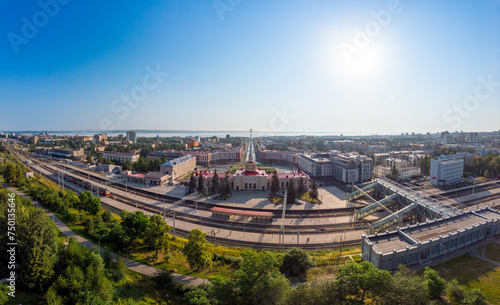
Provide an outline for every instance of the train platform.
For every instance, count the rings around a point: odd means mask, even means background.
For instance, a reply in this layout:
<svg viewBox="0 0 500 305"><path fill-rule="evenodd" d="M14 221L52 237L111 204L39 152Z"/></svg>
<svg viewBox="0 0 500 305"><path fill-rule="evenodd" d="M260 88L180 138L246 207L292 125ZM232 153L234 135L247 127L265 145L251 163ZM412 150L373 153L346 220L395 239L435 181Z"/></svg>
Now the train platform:
<svg viewBox="0 0 500 305"><path fill-rule="evenodd" d="M320 246L323 244L331 244L340 242L340 238L345 241L360 241L361 235L365 233L363 229L319 234L300 233L300 225L317 225L347 221L342 218L350 216L342 216L337 218L333 217L327 217L315 219L285 219L285 225L295 227L286 229L284 241L285 246ZM203 221L196 223L175 219L175 229L188 232L196 227L213 237L215 242L219 239L236 244L267 244L270 246L278 246L280 237L278 233L269 233L247 232L245 226L238 223L228 223L228 228L215 228L208 223L204 226ZM110 191L131 199L138 200L153 206L164 207L168 210L172 210L175 206L176 213L204 215L210 217L212 212L203 210L197 211L191 207L184 207L181 202L175 203L168 203L157 201L134 194L115 189ZM101 197L101 201L106 204L120 210L126 210L131 212L142 211L146 214L151 215L155 214L141 208L141 206L134 207L115 200L111 194L111 197ZM66 186L79 192L87 190L78 186L68 181ZM57 175L49 173L40 167L40 171L50 176L57 182ZM167 217L166 220L169 225L173 227L174 217ZM92 181L93 184L103 188L108 186ZM281 219L274 219L275 224L281 224Z"/></svg>
<svg viewBox="0 0 500 305"><path fill-rule="evenodd" d="M281 204L273 204L267 198L270 192L268 191L255 191L251 190L241 191L233 191L231 197L225 200L218 200L211 198L204 198L198 197L199 202L215 204L232 208L253 208L282 210ZM315 204L306 202L298 199L296 204L287 207L287 210L309 210L340 209L355 206L355 203L347 203L347 194L335 186L318 187L318 193L321 204ZM187 190L186 186L173 185L161 186L151 186L129 181L127 185L146 190L156 194L166 195L178 198L185 198ZM65 165L64 166L88 175L95 176L108 179L114 183L125 185L125 179L120 177L113 178L103 174L90 171L90 173L75 166ZM192 196L188 198L195 201L195 196Z"/></svg>

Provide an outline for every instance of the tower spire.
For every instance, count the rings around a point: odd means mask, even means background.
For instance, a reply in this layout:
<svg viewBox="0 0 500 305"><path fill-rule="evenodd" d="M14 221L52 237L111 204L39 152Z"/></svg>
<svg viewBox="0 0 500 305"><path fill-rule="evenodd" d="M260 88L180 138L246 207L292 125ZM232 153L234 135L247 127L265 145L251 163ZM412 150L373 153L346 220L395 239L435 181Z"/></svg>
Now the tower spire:
<svg viewBox="0 0 500 305"><path fill-rule="evenodd" d="M253 148L252 135L253 129L249 129L250 134L249 149L248 147L249 151L249 161L253 161Z"/></svg>

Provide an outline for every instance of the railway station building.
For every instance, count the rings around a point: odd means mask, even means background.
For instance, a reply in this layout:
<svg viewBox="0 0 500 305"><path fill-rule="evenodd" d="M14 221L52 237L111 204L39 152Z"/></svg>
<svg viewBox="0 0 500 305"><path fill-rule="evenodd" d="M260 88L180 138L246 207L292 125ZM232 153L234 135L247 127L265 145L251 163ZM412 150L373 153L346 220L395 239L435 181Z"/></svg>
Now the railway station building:
<svg viewBox="0 0 500 305"><path fill-rule="evenodd" d="M256 162L251 159L245 163L245 169L238 170L233 174L227 174L223 173L218 175L221 179L227 176L231 185L231 189L236 191L243 190L270 190L273 176L275 174L268 174L263 170L258 167ZM280 189L287 189L291 179L295 180L295 186L297 189L300 179L302 179L305 189L309 188L309 176L305 173L299 170L287 173L278 174ZM196 179L197 183L199 183L199 176L202 175L204 179L205 186L210 186L214 175L214 173L209 171L199 171L193 175Z"/></svg>
<svg viewBox="0 0 500 305"><path fill-rule="evenodd" d="M432 260L454 252L490 237L500 234L500 212L487 207L473 211L463 212L455 216L443 218L401 228L394 231L366 236L362 235L362 256L364 260L373 263L378 269L391 270L397 269L399 265L411 266L417 264L429 264Z"/></svg>

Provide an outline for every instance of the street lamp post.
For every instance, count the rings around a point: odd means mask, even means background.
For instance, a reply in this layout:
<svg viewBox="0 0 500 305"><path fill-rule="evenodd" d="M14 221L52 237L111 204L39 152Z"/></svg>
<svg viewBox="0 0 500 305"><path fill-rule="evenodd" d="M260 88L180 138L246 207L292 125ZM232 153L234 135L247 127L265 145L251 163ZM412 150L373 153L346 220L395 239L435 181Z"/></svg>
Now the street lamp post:
<svg viewBox="0 0 500 305"><path fill-rule="evenodd" d="M317 268L315 267L317 267L316 263L316 259L314 259L315 274L315 282L317 282Z"/></svg>
<svg viewBox="0 0 500 305"><path fill-rule="evenodd" d="M203 284L205 284L205 268L207 261L208 260L205 260L203 268Z"/></svg>
<svg viewBox="0 0 500 305"><path fill-rule="evenodd" d="M98 242L99 251L99 255L101 255L100 241L102 237L106 236L105 235L101 235L103 236L99 237Z"/></svg>
<svg viewBox="0 0 500 305"><path fill-rule="evenodd" d="M54 219L52 219L54 223L55 219L55 213L59 212L59 210L58 210L54 212L53 213L52 218Z"/></svg>

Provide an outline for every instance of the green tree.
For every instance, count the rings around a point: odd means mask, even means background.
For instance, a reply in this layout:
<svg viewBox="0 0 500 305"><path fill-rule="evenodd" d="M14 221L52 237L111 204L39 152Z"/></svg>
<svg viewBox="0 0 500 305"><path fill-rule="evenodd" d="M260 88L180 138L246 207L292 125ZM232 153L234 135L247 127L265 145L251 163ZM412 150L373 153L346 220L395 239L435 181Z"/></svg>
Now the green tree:
<svg viewBox="0 0 500 305"><path fill-rule="evenodd" d="M62 273L50 287L46 295L46 300L48 304L110 304L113 294L113 287L110 281L105 275L104 263L100 255L89 250L78 244L74 238L71 238L66 248L60 252L60 266Z"/></svg>
<svg viewBox="0 0 500 305"><path fill-rule="evenodd" d="M97 197L92 197L88 203L87 206L87 211L92 215L97 215L101 210L101 203L99 198Z"/></svg>
<svg viewBox="0 0 500 305"><path fill-rule="evenodd" d="M399 172L397 168L394 165L391 170L391 173L386 175L386 179L387 178L391 180L395 181L397 180L399 176Z"/></svg>
<svg viewBox="0 0 500 305"><path fill-rule="evenodd" d="M294 179L290 179L288 187L287 196L287 204L291 204L295 203L296 198L295 185L295 181Z"/></svg>
<svg viewBox="0 0 500 305"><path fill-rule="evenodd" d="M277 174L276 173L272 176L271 187L271 193L273 194L277 194L279 192L280 188L280 184L279 179Z"/></svg>
<svg viewBox="0 0 500 305"><path fill-rule="evenodd" d="M301 284L296 288L291 290L281 302L282 305L320 305L343 304L353 304L346 301L346 297L345 290L340 285L338 281L324 281L319 283L315 282L308 284Z"/></svg>
<svg viewBox="0 0 500 305"><path fill-rule="evenodd" d="M135 213L131 213L123 209L120 215L122 220L122 224L126 229L129 235L134 240L138 238L142 238L146 233L147 229L149 226L150 220L148 216L141 211L136 211Z"/></svg>
<svg viewBox="0 0 500 305"><path fill-rule="evenodd" d="M287 252L283 258L283 262L280 270L284 275L288 277L293 276L297 276L301 278L301 279L305 279L306 274L309 269L313 266L313 262L308 254L305 250L298 248L291 248Z"/></svg>
<svg viewBox="0 0 500 305"><path fill-rule="evenodd" d="M486 170L485 170L483 175L485 178L489 178L490 177L490 173L488 169Z"/></svg>
<svg viewBox="0 0 500 305"><path fill-rule="evenodd" d="M428 289L430 298L433 299L439 299L441 295L446 287L446 280L440 277L438 272L433 269L426 267L424 273L424 277L427 284Z"/></svg>
<svg viewBox="0 0 500 305"><path fill-rule="evenodd" d="M212 265L212 256L213 258L212 249L212 245L208 243L205 239L206 234L199 229L192 229L188 237L188 241L185 245L182 251L186 256L188 261L191 268L199 269L204 267L204 266L208 267Z"/></svg>
<svg viewBox="0 0 500 305"><path fill-rule="evenodd" d="M156 257L158 257L158 251L162 249L166 251L169 247L169 237L168 232L172 229L161 216L157 215L150 216L149 224L146 231L146 239L152 249L156 250Z"/></svg>
<svg viewBox="0 0 500 305"><path fill-rule="evenodd" d="M128 160L127 160L123 163L122 168L122 170L132 170L132 163Z"/></svg>
<svg viewBox="0 0 500 305"><path fill-rule="evenodd" d="M103 156L102 152L98 151L97 154L97 163L102 164L103 162Z"/></svg>
<svg viewBox="0 0 500 305"><path fill-rule="evenodd" d="M8 285L4 283L0 283L0 305L3 305L7 303L9 299L8 293L12 291L6 286Z"/></svg>
<svg viewBox="0 0 500 305"><path fill-rule="evenodd" d="M52 280L54 273L54 266L56 262L58 250L57 241L57 234L49 218L47 218L43 210L39 208L20 206L16 211L17 225L17 241L18 245L20 270L19 277L19 281L26 287L40 291Z"/></svg>
<svg viewBox="0 0 500 305"><path fill-rule="evenodd" d="M297 192L299 196L303 194L304 194L305 190L305 187L302 175L299 180L297 188Z"/></svg>
<svg viewBox="0 0 500 305"><path fill-rule="evenodd" d="M315 180L314 178L311 186L310 193L311 198L316 199L318 199L318 190L317 185L315 181Z"/></svg>
<svg viewBox="0 0 500 305"><path fill-rule="evenodd" d="M188 191L189 193L193 193L196 189L196 180L194 176L192 175L190 178Z"/></svg>
<svg viewBox="0 0 500 305"><path fill-rule="evenodd" d="M401 265L398 271L394 275L389 289L385 289L386 294L384 298L384 303L392 305L424 305L429 303L429 295L427 283L421 276L418 276L410 271L406 266Z"/></svg>
<svg viewBox="0 0 500 305"><path fill-rule="evenodd" d="M270 304L275 304L284 297L289 288L289 283L285 276L280 273L279 269L282 263L282 255L277 253L267 251L263 252L259 252L248 250L242 253L243 260L240 265L240 268L234 272L233 278L239 295L239 303L244 304L251 304L252 300L259 304L269 303Z"/></svg>
<svg viewBox="0 0 500 305"><path fill-rule="evenodd" d="M220 187L220 181L219 176L217 172L217 170L215 170L214 175L212 179L212 191L215 193L219 193Z"/></svg>
<svg viewBox="0 0 500 305"><path fill-rule="evenodd" d="M87 155L87 161L90 165L91 164L93 159L92 155L93 154L89 151Z"/></svg>
<svg viewBox="0 0 500 305"><path fill-rule="evenodd" d="M376 269L373 264L366 262L356 263L349 260L346 264L338 268L337 276L337 280L344 290L356 300L363 304L367 295L371 295L373 299L379 297L389 288L392 279L390 274L388 271Z"/></svg>
<svg viewBox="0 0 500 305"><path fill-rule="evenodd" d="M486 301L486 296L482 293L480 289L476 288L469 290L466 292L461 304L468 305L483 305L487 304Z"/></svg>
<svg viewBox="0 0 500 305"><path fill-rule="evenodd" d="M226 196L230 196L231 194L231 186L228 175L226 175L222 180L222 195Z"/></svg>
<svg viewBox="0 0 500 305"><path fill-rule="evenodd" d="M19 165L20 164L8 162L4 168L3 173L4 180L9 184L17 184L18 181L22 179L23 175L23 171L21 166Z"/></svg>
<svg viewBox="0 0 500 305"><path fill-rule="evenodd" d="M203 191L204 183L203 175L201 171L199 172L198 185L198 191L201 192Z"/></svg>
<svg viewBox="0 0 500 305"><path fill-rule="evenodd" d="M453 280L449 281L446 287L446 292L449 297L451 301L459 304L462 303L462 302L465 297L466 291L463 286L462 287L456 279L451 279Z"/></svg>

